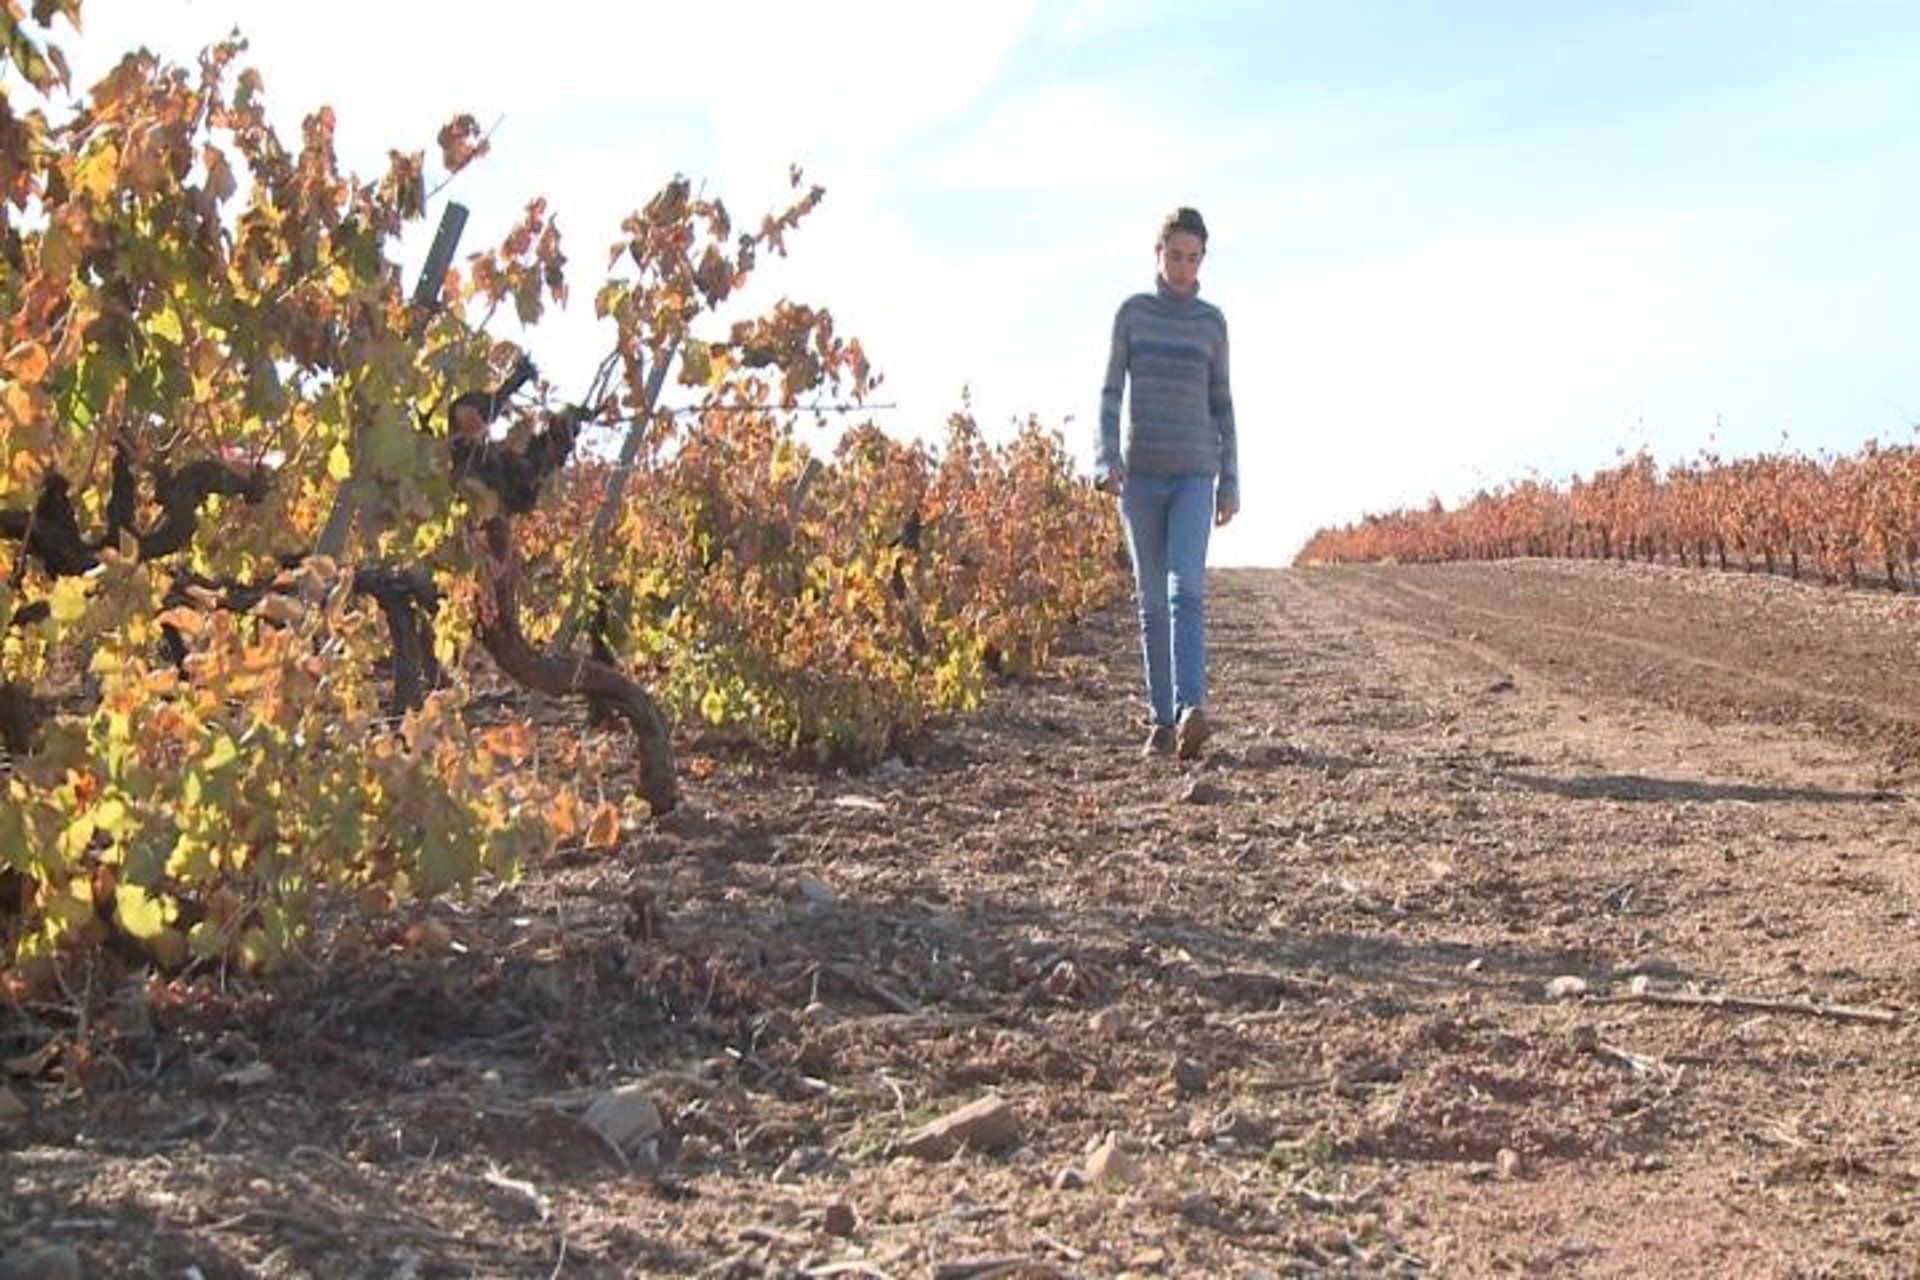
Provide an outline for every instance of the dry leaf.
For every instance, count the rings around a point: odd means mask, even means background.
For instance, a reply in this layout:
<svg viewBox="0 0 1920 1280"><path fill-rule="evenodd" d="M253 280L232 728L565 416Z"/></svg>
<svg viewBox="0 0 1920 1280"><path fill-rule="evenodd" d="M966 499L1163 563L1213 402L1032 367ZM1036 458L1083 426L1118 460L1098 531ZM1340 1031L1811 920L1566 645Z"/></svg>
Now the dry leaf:
<svg viewBox="0 0 1920 1280"><path fill-rule="evenodd" d="M618 844L621 831L621 818L619 810L611 804L602 804L593 816L585 837L585 846L595 849L611 849Z"/></svg>

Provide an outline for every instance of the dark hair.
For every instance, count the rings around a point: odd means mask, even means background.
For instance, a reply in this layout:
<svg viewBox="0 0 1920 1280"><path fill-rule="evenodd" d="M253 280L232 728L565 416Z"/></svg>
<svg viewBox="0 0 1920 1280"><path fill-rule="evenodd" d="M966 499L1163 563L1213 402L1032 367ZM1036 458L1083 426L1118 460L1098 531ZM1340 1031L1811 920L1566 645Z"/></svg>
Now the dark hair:
<svg viewBox="0 0 1920 1280"><path fill-rule="evenodd" d="M1197 236L1204 251L1207 245L1208 233L1202 214L1190 207L1180 206L1162 220L1155 248L1163 248L1174 234L1183 232Z"/></svg>

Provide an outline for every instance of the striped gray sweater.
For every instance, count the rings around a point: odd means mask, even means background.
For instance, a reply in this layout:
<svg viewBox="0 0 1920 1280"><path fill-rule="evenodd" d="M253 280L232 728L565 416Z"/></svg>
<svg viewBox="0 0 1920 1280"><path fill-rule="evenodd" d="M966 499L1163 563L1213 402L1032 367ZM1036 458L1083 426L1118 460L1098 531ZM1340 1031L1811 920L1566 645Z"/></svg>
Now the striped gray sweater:
<svg viewBox="0 0 1920 1280"><path fill-rule="evenodd" d="M1160 279L1156 292L1136 294L1125 301L1115 316L1110 355L1102 394L1096 472L1102 476L1120 465L1145 474L1216 473L1220 496L1238 502L1237 439L1229 384L1227 327L1221 310L1197 297L1198 289L1179 295ZM1121 409L1123 386L1130 381L1128 428L1122 448Z"/></svg>

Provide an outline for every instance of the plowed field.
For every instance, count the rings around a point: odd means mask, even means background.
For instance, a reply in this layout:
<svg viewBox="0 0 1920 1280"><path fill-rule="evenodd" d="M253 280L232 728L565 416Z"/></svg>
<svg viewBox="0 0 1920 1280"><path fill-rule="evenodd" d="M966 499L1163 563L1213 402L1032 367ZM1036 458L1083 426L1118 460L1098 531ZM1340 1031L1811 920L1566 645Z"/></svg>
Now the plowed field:
<svg viewBox="0 0 1920 1280"><path fill-rule="evenodd" d="M0 1123L0 1247L85 1275L891 1277L1381 1275L1783 1276L1913 1274L1920 1249L1920 601L1678 569L1527 563L1218 574L1212 584L1215 741L1199 764L1140 758L1135 638L1121 611L1083 626L1047 678L998 686L980 716L939 729L917 756L857 776L730 761L688 786L688 810L637 834L613 857L563 850L522 877L392 921L342 915L323 964L157 993L136 976L0 1016L7 1086L26 1114ZM915 1129L981 1099L1003 1103L998 1126L935 1157L913 1154ZM34 1051L78 1038L95 1050L83 1090Z"/></svg>

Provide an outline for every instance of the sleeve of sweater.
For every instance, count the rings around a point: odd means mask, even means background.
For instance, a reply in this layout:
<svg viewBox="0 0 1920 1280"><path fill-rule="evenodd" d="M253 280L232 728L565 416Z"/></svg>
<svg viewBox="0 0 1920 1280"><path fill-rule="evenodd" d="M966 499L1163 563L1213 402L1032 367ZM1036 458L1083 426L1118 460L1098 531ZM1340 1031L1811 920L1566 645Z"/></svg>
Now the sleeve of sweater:
<svg viewBox="0 0 1920 1280"><path fill-rule="evenodd" d="M1106 476L1121 466L1121 413L1123 388L1126 379L1129 347L1128 334L1128 309L1124 304L1115 314L1108 363L1101 394L1098 435L1095 464L1095 476Z"/></svg>
<svg viewBox="0 0 1920 1280"><path fill-rule="evenodd" d="M1215 359L1211 362L1209 389L1209 405L1212 418L1219 434L1221 463L1218 486L1220 494L1238 504L1239 498L1239 475L1237 453L1237 433L1229 381L1229 344L1225 322L1222 318Z"/></svg>

